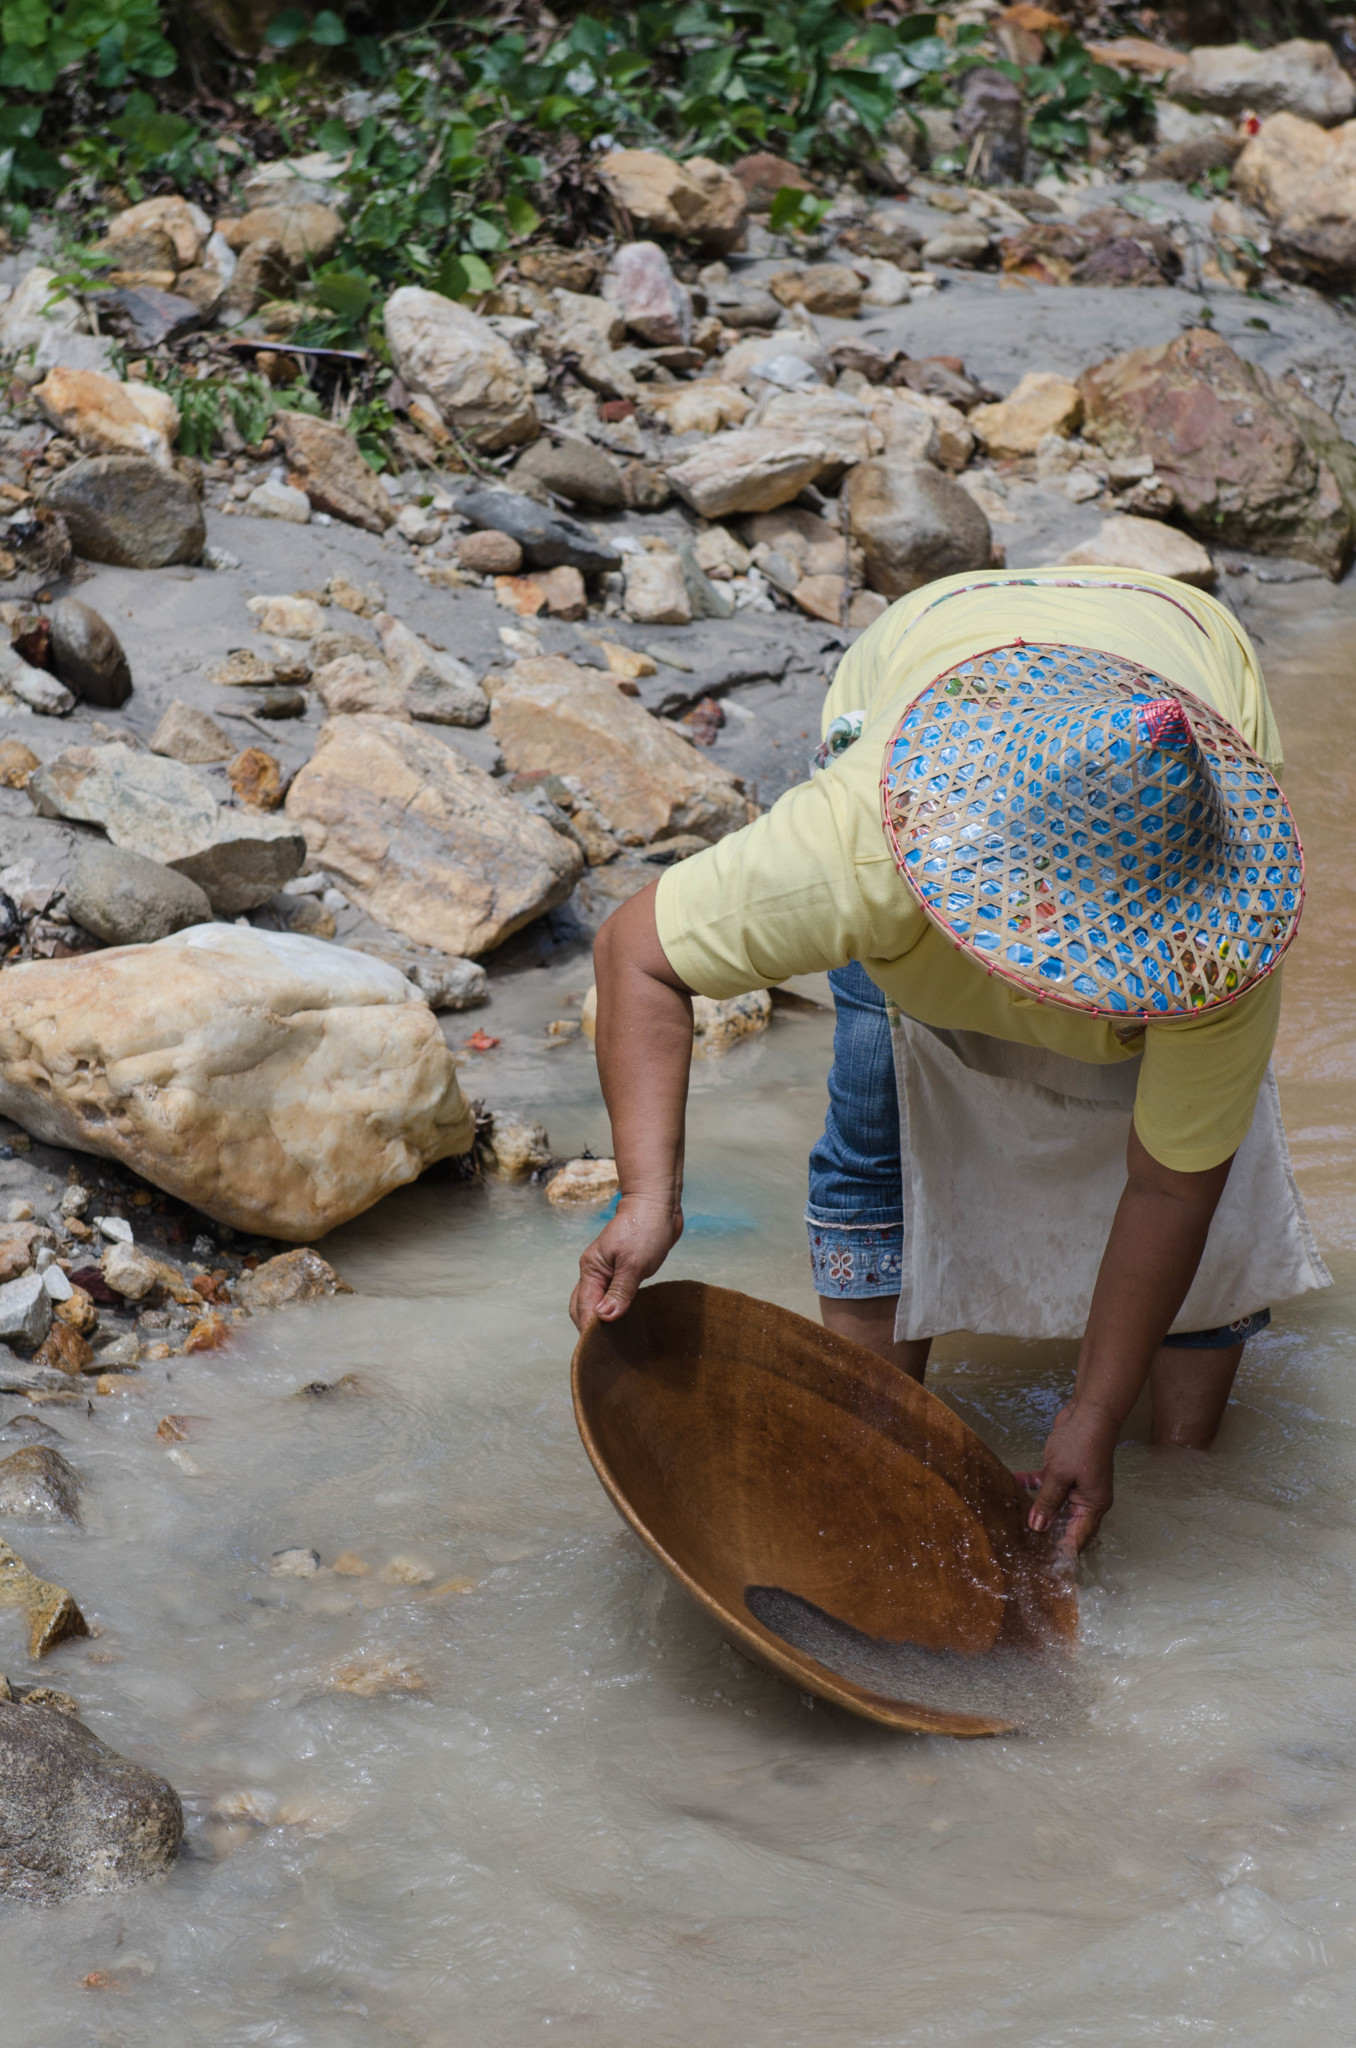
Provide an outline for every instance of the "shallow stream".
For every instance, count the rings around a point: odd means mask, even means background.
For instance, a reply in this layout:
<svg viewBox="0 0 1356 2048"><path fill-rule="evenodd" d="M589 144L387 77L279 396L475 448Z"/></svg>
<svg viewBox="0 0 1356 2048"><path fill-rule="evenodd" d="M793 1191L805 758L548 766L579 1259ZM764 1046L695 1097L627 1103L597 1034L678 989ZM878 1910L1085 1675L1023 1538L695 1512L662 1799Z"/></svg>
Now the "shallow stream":
<svg viewBox="0 0 1356 2048"><path fill-rule="evenodd" d="M540 2039L622 2048L1040 2043L1042 2048L1191 2041L1315 2048L1349 2041L1356 1980L1356 1606L1352 997L1356 985L1350 628L1307 624L1299 597L1265 647L1311 865L1311 908L1289 972L1280 1072L1297 1164L1337 1286L1286 1310L1252 1347L1218 1449L1209 1456L1122 1451L1114 1516L1082 1568L1081 1708L1039 1736L966 1743L894 1735L805 1700L728 1649L615 1518L580 1449L568 1403L566 1294L591 1220L555 1214L535 1189L468 1187L437 1171L325 1245L358 1294L245 1325L229 1351L146 1369L143 1396L44 1412L88 1482L81 1532L6 1531L38 1570L71 1586L102 1635L47 1659L41 1676L74 1692L93 1731L171 1778L191 1811L187 1855L165 1885L43 1912L0 1908L4 2036L22 2048L148 2048L257 2043L276 2048L517 2048ZM812 1310L801 1217L805 1149L821 1115L831 1020L780 1012L769 1035L699 1069L691 1129L690 1232L669 1268ZM939 1345L931 1383L1013 1466L1032 1464L1068 1381L1072 1348L956 1338ZM544 1117L558 1151L607 1142L589 1051L576 1040L543 1055L536 1023L507 1038L481 1089ZM270 1577L269 1557L290 1545L315 1546L327 1569L306 1580ZM29 1680L17 1617L0 1615L0 1669ZM539 976L542 1021L588 976ZM155 1440L164 1412L199 1418L178 1446ZM296 1397L303 1384L353 1373L360 1389ZM371 1569L335 1573L345 1551Z"/></svg>

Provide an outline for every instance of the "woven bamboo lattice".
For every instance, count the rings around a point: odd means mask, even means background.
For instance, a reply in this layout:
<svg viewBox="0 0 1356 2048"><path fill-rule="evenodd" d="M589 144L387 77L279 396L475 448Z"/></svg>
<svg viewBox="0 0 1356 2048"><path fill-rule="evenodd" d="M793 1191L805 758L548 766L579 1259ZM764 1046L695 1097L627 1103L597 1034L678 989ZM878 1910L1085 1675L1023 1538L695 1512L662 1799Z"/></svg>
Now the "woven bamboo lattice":
<svg viewBox="0 0 1356 2048"><path fill-rule="evenodd" d="M1272 970L1295 934L1303 902L1303 857L1294 822L1274 777L1234 730L1205 703L1129 661L1092 650L1018 643L969 659L935 680L907 711L887 751L882 786L885 828L897 865L930 916L963 952L1039 999L1103 1015L1157 1017L1187 1014L1232 1002Z"/></svg>

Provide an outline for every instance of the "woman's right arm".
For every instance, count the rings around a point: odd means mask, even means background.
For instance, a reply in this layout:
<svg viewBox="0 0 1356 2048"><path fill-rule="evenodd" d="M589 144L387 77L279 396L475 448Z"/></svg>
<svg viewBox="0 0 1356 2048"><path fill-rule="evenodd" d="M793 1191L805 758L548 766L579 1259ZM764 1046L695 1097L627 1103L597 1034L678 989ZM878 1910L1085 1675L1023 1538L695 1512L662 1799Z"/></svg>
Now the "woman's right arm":
<svg viewBox="0 0 1356 2048"><path fill-rule="evenodd" d="M596 1316L612 1321L627 1311L642 1281L657 1271L683 1231L681 1200L685 1114L693 1036L691 992L672 969L659 941L655 912L656 883L625 902L600 929L594 951L597 993L596 1046L599 1076L610 1117L621 1192L616 1212L580 1259L580 1279L571 1299L571 1316L580 1331Z"/></svg>

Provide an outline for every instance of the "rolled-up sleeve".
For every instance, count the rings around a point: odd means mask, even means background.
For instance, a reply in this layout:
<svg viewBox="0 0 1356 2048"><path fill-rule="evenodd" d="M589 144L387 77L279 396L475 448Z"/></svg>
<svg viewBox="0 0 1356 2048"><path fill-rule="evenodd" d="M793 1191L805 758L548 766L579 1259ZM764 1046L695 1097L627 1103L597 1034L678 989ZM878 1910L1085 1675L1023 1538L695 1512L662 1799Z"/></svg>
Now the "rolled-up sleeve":
<svg viewBox="0 0 1356 2048"><path fill-rule="evenodd" d="M857 844L863 820L846 779L832 770L790 790L755 823L665 871L658 887L656 909L659 940L674 971L697 993L720 999L773 985L792 975L838 967L851 959L899 953L922 918L886 854L878 826L865 852Z"/></svg>
<svg viewBox="0 0 1356 2048"><path fill-rule="evenodd" d="M1135 1128L1147 1151L1164 1166L1183 1172L1205 1171L1231 1157L1247 1134L1276 1037L1281 998L1281 973L1279 969L1230 1007L1177 1023L1147 1026L1134 1115Z"/></svg>

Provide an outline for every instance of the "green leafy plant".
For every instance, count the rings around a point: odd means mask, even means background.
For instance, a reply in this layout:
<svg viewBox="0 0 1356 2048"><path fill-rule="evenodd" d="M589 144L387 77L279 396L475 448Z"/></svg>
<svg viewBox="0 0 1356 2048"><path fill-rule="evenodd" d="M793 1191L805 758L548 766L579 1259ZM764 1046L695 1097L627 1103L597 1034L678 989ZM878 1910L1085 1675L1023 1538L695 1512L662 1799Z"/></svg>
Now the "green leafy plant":
<svg viewBox="0 0 1356 2048"><path fill-rule="evenodd" d="M160 0L67 0L65 7L51 5L48 0L5 0L0 9L0 87L41 94L50 93L63 71L92 64L97 85L107 88L122 86L133 75L168 78L177 67L177 54L163 32Z"/></svg>
<svg viewBox="0 0 1356 2048"><path fill-rule="evenodd" d="M774 233L810 233L818 226L829 209L830 201L799 188L784 185L774 196L769 215L769 226Z"/></svg>
<svg viewBox="0 0 1356 2048"><path fill-rule="evenodd" d="M1137 134L1150 132L1154 98L1145 81L1094 60L1074 35L1047 36L1047 61L1024 69L1003 66L1022 83L1029 108L1028 133L1032 146L1053 157L1085 152L1088 146L1091 121L1106 135L1123 129Z"/></svg>

